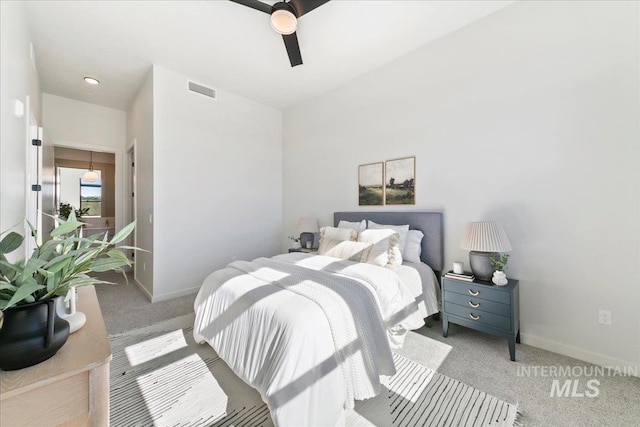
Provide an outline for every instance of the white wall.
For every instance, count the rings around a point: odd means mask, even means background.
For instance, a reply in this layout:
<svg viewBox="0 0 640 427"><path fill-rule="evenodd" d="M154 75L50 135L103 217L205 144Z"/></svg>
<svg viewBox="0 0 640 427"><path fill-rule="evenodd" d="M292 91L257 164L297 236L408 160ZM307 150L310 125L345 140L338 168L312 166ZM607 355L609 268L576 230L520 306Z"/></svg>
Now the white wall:
<svg viewBox="0 0 640 427"><path fill-rule="evenodd" d="M468 262L467 253L458 247L466 221L501 220L513 246L508 273L521 281L521 330L523 342L593 362L610 365L640 365L640 243L639 111L638 80L638 4L634 2L518 2L284 114L284 235L292 233L298 217L313 214L324 224L330 224L333 210L367 210L357 206L357 165L416 155L416 205L405 209L444 211L445 223L445 255L447 266L456 259ZM599 308L612 310L612 326L598 325Z"/></svg>
<svg viewBox="0 0 640 427"><path fill-rule="evenodd" d="M137 187L136 192L136 206L137 220L135 232L137 246L149 252L138 251L135 255L135 280L151 300L153 295L153 224L148 220L153 213L154 188L153 177L153 156L154 151L153 128L153 74L151 70L132 103L127 113L127 146L134 145L136 156L135 166Z"/></svg>
<svg viewBox="0 0 640 427"><path fill-rule="evenodd" d="M42 98L44 122L48 131L55 142L62 141L75 142L100 146L107 148L123 148L125 144L126 132L126 113L123 111L45 93ZM79 85L86 84L80 80Z"/></svg>
<svg viewBox="0 0 640 427"><path fill-rule="evenodd" d="M116 228L120 229L124 225L124 181L126 130L126 112L45 93L42 96L43 126L53 144L56 146L115 153L115 194ZM80 80L77 84L84 84Z"/></svg>
<svg viewBox="0 0 640 427"><path fill-rule="evenodd" d="M154 274L153 301L197 291L208 274L234 260L278 254L282 225L282 112L219 89L217 101L188 90L188 77L154 65L153 100L154 134L153 138L154 212Z"/></svg>
<svg viewBox="0 0 640 427"><path fill-rule="evenodd" d="M1 124L0 129L0 231L5 231L19 223L15 231L25 234L24 220L26 215L26 174L27 126L29 118L29 108L39 123L41 118L39 81L37 71L30 57L30 35L23 3L18 2L0 2L0 120ZM26 108L23 117L17 117L14 113L15 100L21 101Z"/></svg>

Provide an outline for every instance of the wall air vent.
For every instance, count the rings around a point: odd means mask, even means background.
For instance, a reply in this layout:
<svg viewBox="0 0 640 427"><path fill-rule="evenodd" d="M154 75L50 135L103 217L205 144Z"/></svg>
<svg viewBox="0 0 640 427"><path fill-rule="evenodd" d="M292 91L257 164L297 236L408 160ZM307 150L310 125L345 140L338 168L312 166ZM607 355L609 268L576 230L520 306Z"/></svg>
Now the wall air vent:
<svg viewBox="0 0 640 427"><path fill-rule="evenodd" d="M216 99L216 92L214 89L206 87L190 81L189 84L189 90L203 95L212 98L212 99Z"/></svg>

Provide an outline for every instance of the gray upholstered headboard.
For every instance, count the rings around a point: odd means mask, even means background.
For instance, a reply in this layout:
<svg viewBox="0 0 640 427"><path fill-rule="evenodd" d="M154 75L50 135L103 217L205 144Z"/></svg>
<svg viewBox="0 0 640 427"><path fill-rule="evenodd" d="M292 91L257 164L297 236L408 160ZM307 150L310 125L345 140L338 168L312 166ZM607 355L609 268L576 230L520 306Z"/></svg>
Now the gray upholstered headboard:
<svg viewBox="0 0 640 427"><path fill-rule="evenodd" d="M340 220L352 221L371 220L379 224L400 225L408 224L410 229L414 229L422 231L425 236L422 241L422 248L421 259L435 271L437 278L442 271L444 265L443 220L442 213L438 212L334 212L334 226L337 226Z"/></svg>

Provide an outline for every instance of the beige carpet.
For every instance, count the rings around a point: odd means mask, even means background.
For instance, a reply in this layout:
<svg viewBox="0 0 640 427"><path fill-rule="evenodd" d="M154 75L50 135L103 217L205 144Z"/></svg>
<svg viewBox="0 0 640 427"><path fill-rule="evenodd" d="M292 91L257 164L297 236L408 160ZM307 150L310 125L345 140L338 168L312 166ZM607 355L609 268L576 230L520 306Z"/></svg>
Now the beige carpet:
<svg viewBox="0 0 640 427"><path fill-rule="evenodd" d="M111 427L128 426L272 426L268 408L261 399L259 393L239 379L208 345L197 345L192 338L193 315L186 315L150 326L110 337L113 356L111 367ZM516 407L458 381L445 376L399 355L395 355L397 374L383 379L383 392L375 398L357 403L356 408L347 414L347 426L513 426L516 416Z"/></svg>

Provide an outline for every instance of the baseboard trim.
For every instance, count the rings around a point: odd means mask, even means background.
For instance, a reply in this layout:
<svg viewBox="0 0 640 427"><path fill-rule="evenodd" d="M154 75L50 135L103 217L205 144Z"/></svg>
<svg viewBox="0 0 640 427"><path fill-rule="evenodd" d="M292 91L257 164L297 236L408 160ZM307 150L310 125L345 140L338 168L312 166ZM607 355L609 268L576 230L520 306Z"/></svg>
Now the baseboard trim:
<svg viewBox="0 0 640 427"><path fill-rule="evenodd" d="M169 300L183 296L189 295L197 293L200 289L200 287L195 287L159 295L152 295L141 283L137 278L134 278L134 282L136 285L150 302L153 303Z"/></svg>
<svg viewBox="0 0 640 427"><path fill-rule="evenodd" d="M200 286L197 287L189 288L177 291L167 293L159 295L155 295L151 297L151 302L154 303L169 300L180 297L197 293L200 289Z"/></svg>
<svg viewBox="0 0 640 427"><path fill-rule="evenodd" d="M137 278L134 278L134 282L135 284L141 291L150 302L154 302L152 300L152 295L141 283Z"/></svg>
<svg viewBox="0 0 640 427"><path fill-rule="evenodd" d="M640 363L628 361L593 352L576 347L531 335L521 333L521 343L546 350L597 365L608 367L630 368L629 373L636 376L640 378Z"/></svg>

